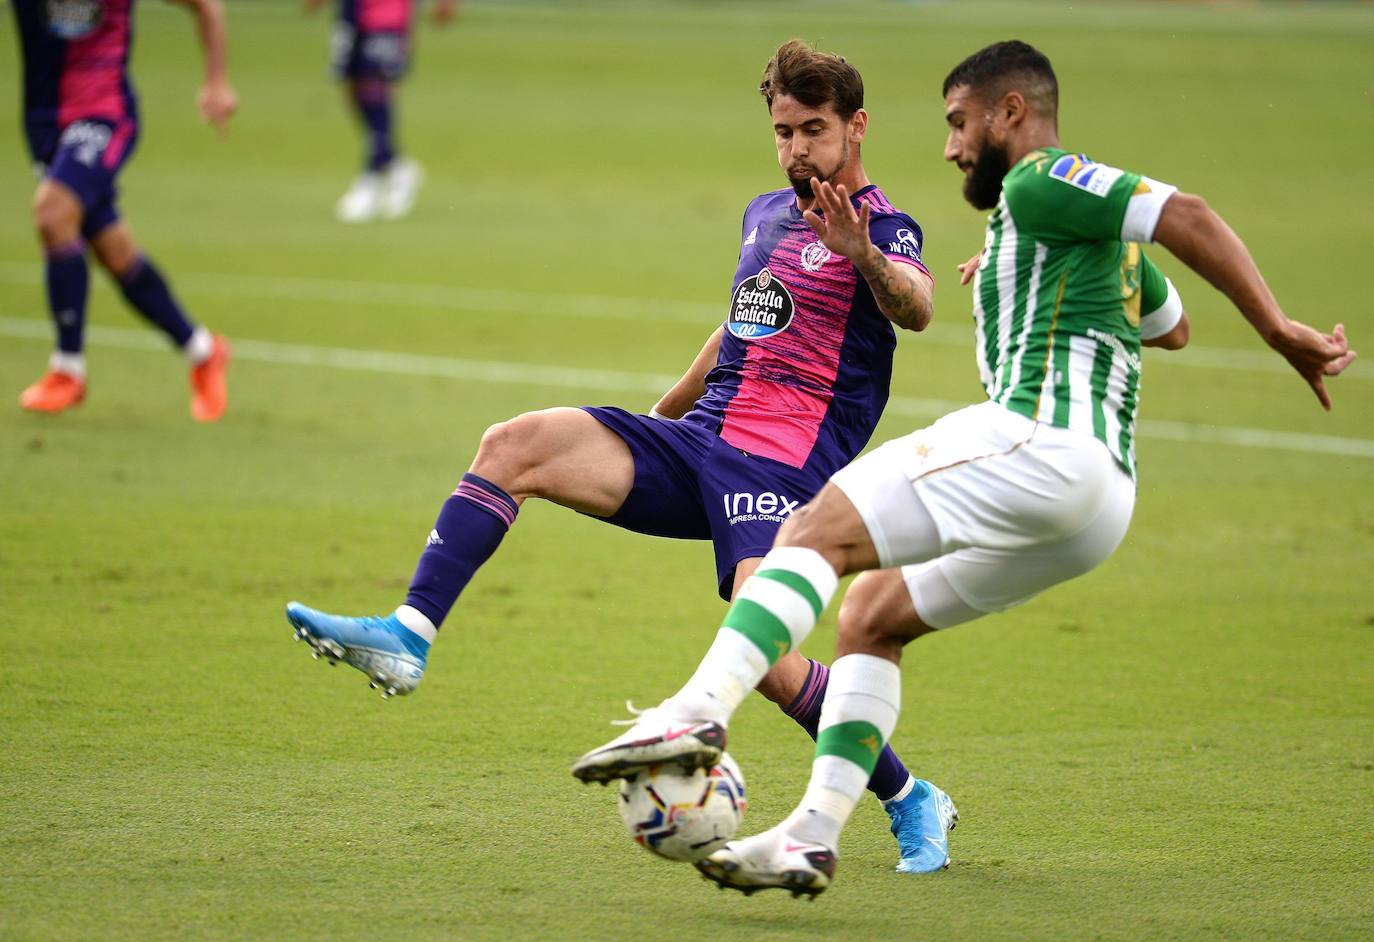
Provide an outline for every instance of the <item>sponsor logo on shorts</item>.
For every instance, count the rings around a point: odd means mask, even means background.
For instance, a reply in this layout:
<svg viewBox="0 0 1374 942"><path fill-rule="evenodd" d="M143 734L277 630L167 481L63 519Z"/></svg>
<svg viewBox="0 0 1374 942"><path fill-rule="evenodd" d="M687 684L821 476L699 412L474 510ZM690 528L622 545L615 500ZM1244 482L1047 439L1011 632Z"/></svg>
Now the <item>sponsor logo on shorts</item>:
<svg viewBox="0 0 1374 942"><path fill-rule="evenodd" d="M743 340L755 340L765 338L783 331L790 325L794 312L794 301L785 285L765 268L756 275L746 279L736 288L726 326L732 335Z"/></svg>
<svg viewBox="0 0 1374 942"><path fill-rule="evenodd" d="M765 520L779 523L796 510L801 502L770 491L766 491L757 494L746 492L738 492L723 495L724 510L729 523L733 525L737 523Z"/></svg>
<svg viewBox="0 0 1374 942"><path fill-rule="evenodd" d="M1113 184L1122 176L1123 171L1106 165L1095 163L1085 155L1064 155L1055 161L1049 172L1050 177L1069 184L1099 197L1105 197Z"/></svg>
<svg viewBox="0 0 1374 942"><path fill-rule="evenodd" d="M111 128L103 123L84 121L77 121L66 128L61 135L59 148L73 148L76 161L87 166L94 166L109 144L111 137Z"/></svg>
<svg viewBox="0 0 1374 942"><path fill-rule="evenodd" d="M817 241L809 244L802 249L800 258L802 266L808 272L818 272L832 256L830 250L822 243Z"/></svg>

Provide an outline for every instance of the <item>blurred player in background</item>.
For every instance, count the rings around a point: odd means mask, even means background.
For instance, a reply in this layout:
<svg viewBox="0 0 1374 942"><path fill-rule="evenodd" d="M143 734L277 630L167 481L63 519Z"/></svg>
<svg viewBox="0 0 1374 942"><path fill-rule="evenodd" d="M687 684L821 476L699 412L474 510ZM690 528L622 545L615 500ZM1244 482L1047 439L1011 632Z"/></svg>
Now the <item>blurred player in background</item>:
<svg viewBox="0 0 1374 942"><path fill-rule="evenodd" d="M347 82L347 94L365 132L364 169L336 205L337 218L346 222L364 222L379 218L396 219L410 213L423 181L424 171L418 162L399 153L395 139L395 88L409 69L413 0L338 0L338 16L331 43L332 68L337 78ZM448 23L455 15L461 0L433 0L432 15L435 23ZM303 0L308 11L318 10L327 0Z"/></svg>
<svg viewBox="0 0 1374 942"><path fill-rule="evenodd" d="M1327 336L1284 315L1241 240L1202 199L1150 178L1102 164L1060 147L1057 122L1058 84L1048 59L1024 42L988 46L954 68L944 83L948 137L944 156L964 171L964 196L977 209L991 210L982 254L962 272L974 271L975 349L987 399L872 451L835 475L813 502L789 518L755 576L742 587L710 649L687 684L620 738L579 758L573 773L588 781L628 775L649 764L711 765L724 747L728 718L777 657L806 638L845 574L861 572L846 595L809 786L793 813L772 830L728 844L697 865L708 879L747 892L772 886L814 896L833 880L839 836L900 713L902 648L914 638L1023 603L1047 588L1087 572L1106 559L1124 537L1136 498L1135 424L1139 401L1142 343L1177 349L1188 339L1181 304L1162 301L1167 313L1149 322L1141 285L1159 295L1162 283L1142 268L1140 243L1157 242L1227 295L1262 338L1297 370L1327 409L1331 404L1322 379L1340 373L1353 358L1340 324Z"/></svg>
<svg viewBox="0 0 1374 942"><path fill-rule="evenodd" d="M133 36L133 0L12 0L23 53L24 122L29 149L41 178L33 202L33 217L45 255L47 297L58 338L47 373L20 395L22 408L56 414L82 402L87 391L84 334L89 281L86 253L88 244L131 306L162 331L181 349L191 369L191 413L198 422L218 420L228 404L225 377L229 355L225 340L191 321L159 271L140 249L116 205L116 177L132 152L139 133L137 101L127 73ZM220 0L169 0L193 10L205 59L205 78L197 99L201 116L223 134L238 100L227 79L225 18Z"/></svg>
<svg viewBox="0 0 1374 942"><path fill-rule="evenodd" d="M931 318L933 283L921 260L922 230L868 181L859 153L867 128L862 79L847 61L794 41L781 47L766 68L760 90L769 108L779 160L790 186L755 197L744 213L730 312L681 379L646 416L614 408L565 408L525 414L487 430L467 474L439 513L403 605L386 618L344 618L290 603L287 618L318 653L356 666L387 693L407 693L419 682L438 628L475 572L495 552L525 500L536 496L641 533L714 542L717 590L727 601L757 566L783 520L868 443L887 400L897 327L921 331ZM876 762L869 787L887 808L901 852L900 871L926 873L947 864L946 824L936 814L944 793L911 775L889 747ZM829 672L826 666L795 653L780 660L759 689L814 737ZM827 217L842 210L857 221L844 238L819 238Z"/></svg>

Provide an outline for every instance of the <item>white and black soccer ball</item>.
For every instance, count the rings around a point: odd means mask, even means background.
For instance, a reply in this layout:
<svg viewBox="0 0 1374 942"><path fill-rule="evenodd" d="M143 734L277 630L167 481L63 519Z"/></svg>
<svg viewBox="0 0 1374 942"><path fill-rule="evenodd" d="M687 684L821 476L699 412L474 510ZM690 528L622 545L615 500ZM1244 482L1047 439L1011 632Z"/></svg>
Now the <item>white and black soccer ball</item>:
<svg viewBox="0 0 1374 942"><path fill-rule="evenodd" d="M702 859L720 847L736 833L746 808L745 783L738 766L728 754L724 754L712 769L685 773L677 766L653 767L621 782L619 797L620 814L631 837L646 849L669 860L690 862Z"/></svg>

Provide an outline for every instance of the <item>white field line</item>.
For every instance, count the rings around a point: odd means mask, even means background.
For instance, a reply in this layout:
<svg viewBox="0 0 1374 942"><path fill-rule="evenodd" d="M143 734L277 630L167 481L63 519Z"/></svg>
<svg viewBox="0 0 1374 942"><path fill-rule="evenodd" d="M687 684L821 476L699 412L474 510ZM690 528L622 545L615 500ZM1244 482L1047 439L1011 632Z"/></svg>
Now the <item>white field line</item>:
<svg viewBox="0 0 1374 942"><path fill-rule="evenodd" d="M374 351L240 339L232 339L234 355L239 360L313 367L327 367L408 376L428 376L495 383L658 395L669 388L679 377L664 374L549 366L526 363L472 360L442 356ZM1141 437L1374 459L1374 440L1226 426L1192 424L1142 419L1137 426ZM166 340L150 330L91 326L87 334L95 345L142 351L168 351ZM935 399L895 396L889 400L889 413L920 418L938 417L969 403ZM0 336L51 343L51 328L47 322L29 318L0 317Z"/></svg>
<svg viewBox="0 0 1374 942"><path fill-rule="evenodd" d="M406 307L436 311L482 312L532 314L547 317L597 317L640 321L664 320L702 325L703 334L718 325L728 305L724 298L718 303L663 299L641 299L585 294L554 294L417 283L398 283L242 274L176 273L175 284L190 293L226 298L365 305L372 307ZM1191 345L1181 353L1148 352L1150 363L1215 370L1287 373L1291 370L1279 356L1262 349L1251 350ZM917 338L903 338L909 342L971 349L973 328L961 317L932 325ZM36 262L0 261L0 284L39 286L42 271ZM1374 379L1374 367L1359 361L1346 370L1341 379Z"/></svg>

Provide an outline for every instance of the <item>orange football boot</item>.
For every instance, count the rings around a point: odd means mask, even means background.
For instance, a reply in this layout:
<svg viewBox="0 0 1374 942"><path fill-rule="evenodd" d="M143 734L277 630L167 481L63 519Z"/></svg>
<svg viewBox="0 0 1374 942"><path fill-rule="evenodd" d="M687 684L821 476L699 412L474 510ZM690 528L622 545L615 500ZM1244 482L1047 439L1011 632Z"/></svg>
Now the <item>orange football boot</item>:
<svg viewBox="0 0 1374 942"><path fill-rule="evenodd" d="M31 411L57 414L79 404L85 399L86 385L85 380L51 368L40 379L23 391L19 400L21 408Z"/></svg>
<svg viewBox="0 0 1374 942"><path fill-rule="evenodd" d="M194 419L199 422L215 422L221 417L227 406L226 374L230 358L230 347L223 336L214 334L211 354L206 360L191 369L190 380L192 388L191 412Z"/></svg>

